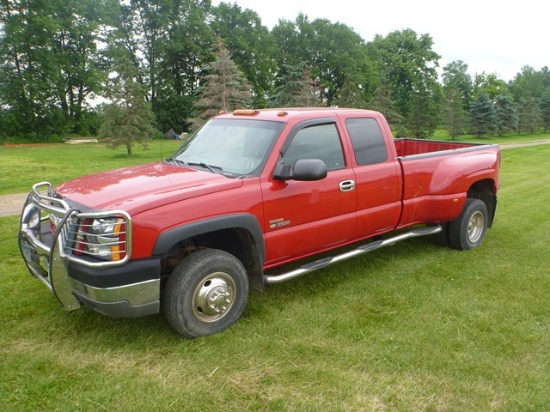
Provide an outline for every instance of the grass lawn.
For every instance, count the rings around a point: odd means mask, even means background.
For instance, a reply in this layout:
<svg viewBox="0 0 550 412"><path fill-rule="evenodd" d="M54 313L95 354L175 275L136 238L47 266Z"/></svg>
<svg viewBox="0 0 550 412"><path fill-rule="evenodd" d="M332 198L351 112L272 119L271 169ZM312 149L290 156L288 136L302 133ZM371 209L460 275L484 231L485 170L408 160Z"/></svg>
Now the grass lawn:
<svg viewBox="0 0 550 412"><path fill-rule="evenodd" d="M550 131L544 132L542 130L532 134L508 134L501 136L489 136L479 137L471 135L463 135L456 138L455 141L482 143L496 143L503 144L527 142L539 140L545 140L550 139ZM431 139L434 140L452 140L447 131L441 129L437 129Z"/></svg>
<svg viewBox="0 0 550 412"><path fill-rule="evenodd" d="M255 411L537 411L550 410L550 318L548 304L550 293L550 205L546 188L550 187L550 145L503 150L501 188L495 223L480 248L464 253L436 246L427 238L414 239L339 264L286 283L269 286L265 294L253 292L242 319L224 333L189 341L174 333L161 315L137 319L111 319L85 309L65 313L50 293L26 271L16 244L18 217L0 218L0 402L0 410L21 411L49 410L68 411L170 411L250 410ZM120 154L97 155L94 148L80 148L89 154L90 165L82 165L82 172L103 168L103 161L115 163L125 161ZM46 161L55 151L43 154L44 147L31 154L20 151L21 162L37 157ZM4 176L25 168L16 162L6 166L2 157L2 183L11 181ZM25 191L38 179L23 175ZM62 178L63 166L58 166L55 182ZM20 182L12 182L11 193L18 192ZM82 161L65 155L64 162Z"/></svg>
<svg viewBox="0 0 550 412"><path fill-rule="evenodd" d="M120 148L116 151L106 148L105 145L92 143L72 145L59 143L39 145L17 145L0 147L0 195L6 194L27 193L35 183L47 180L56 185L72 178L100 171L131 165L165 159L173 154L180 145L182 141L168 140L156 140L149 143L147 150L142 149L140 145L134 147L132 156L127 156L125 148Z"/></svg>

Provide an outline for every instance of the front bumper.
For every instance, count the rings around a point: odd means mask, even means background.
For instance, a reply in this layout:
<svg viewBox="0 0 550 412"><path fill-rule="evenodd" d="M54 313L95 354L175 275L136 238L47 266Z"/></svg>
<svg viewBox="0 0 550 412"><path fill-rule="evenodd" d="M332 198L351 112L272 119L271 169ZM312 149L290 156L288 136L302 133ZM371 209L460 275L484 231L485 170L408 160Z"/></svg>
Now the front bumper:
<svg viewBox="0 0 550 412"><path fill-rule="evenodd" d="M119 262L107 262L74 257L67 248L67 229L74 217L81 215L80 211L70 207L62 200L51 197L51 184L41 183L34 186L25 203L20 220L19 245L22 256L31 274L42 282L57 298L64 309L70 311L86 306L100 313L113 317L138 317L158 313L160 308L160 261L155 259L134 261L126 259ZM55 235L50 232L49 215L53 213L59 223ZM39 189L47 186L47 194L43 194Z"/></svg>

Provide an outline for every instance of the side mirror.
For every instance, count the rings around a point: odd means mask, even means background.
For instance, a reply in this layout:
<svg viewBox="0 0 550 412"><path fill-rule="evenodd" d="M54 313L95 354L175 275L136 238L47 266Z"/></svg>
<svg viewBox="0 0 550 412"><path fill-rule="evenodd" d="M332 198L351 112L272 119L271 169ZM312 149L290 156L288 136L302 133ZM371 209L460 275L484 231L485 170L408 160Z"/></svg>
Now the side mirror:
<svg viewBox="0 0 550 412"><path fill-rule="evenodd" d="M324 162L319 159L299 159L292 165L281 163L277 164L273 175L274 179L281 180L314 181L321 180L327 176L327 168Z"/></svg>

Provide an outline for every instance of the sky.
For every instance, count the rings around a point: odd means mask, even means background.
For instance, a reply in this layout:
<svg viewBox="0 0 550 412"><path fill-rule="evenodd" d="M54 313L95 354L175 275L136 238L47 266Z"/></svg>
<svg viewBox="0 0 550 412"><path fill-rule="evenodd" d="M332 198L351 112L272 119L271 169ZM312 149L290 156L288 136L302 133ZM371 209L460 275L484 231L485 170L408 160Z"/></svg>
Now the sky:
<svg viewBox="0 0 550 412"><path fill-rule="evenodd" d="M497 75L501 80L510 81L527 65L539 71L545 66L550 67L550 27L548 17L549 4L540 0L523 0L518 3L490 0L464 0L451 2L443 0L381 0L375 1L343 0L222 0L227 3L236 4L243 9L249 9L258 13L264 25L271 29L282 19L292 21L301 13L307 16L310 21L320 18L347 25L367 42L372 41L376 34L385 36L391 32L412 29L419 35L428 33L434 41L433 51L440 55L440 69L452 61L461 60L468 65L468 72L472 75L484 73ZM212 5L217 5L222 1L212 0Z"/></svg>

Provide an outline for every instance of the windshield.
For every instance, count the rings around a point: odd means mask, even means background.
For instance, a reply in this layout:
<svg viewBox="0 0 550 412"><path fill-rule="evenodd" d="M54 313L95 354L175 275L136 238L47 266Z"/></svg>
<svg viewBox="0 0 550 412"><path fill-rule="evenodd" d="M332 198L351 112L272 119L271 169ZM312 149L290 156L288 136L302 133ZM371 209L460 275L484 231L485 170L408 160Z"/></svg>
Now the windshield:
<svg viewBox="0 0 550 412"><path fill-rule="evenodd" d="M284 124L279 122L245 119L222 119L212 119L188 139L173 156L172 160L193 167L199 167L213 172L235 177L255 176L259 175L275 141Z"/></svg>

